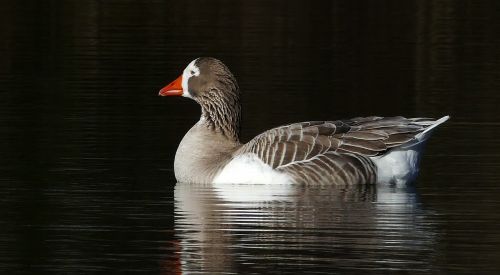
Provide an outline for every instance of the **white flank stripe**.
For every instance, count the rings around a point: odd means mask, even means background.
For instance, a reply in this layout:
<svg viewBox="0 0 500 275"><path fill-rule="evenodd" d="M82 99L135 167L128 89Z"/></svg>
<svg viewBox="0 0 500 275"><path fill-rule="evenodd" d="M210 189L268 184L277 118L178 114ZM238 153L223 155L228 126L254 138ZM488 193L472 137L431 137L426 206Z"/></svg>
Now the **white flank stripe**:
<svg viewBox="0 0 500 275"><path fill-rule="evenodd" d="M289 176L274 170L274 169L260 160L255 154L249 153L237 157L230 161L216 177L213 181L214 184L289 184L294 182Z"/></svg>

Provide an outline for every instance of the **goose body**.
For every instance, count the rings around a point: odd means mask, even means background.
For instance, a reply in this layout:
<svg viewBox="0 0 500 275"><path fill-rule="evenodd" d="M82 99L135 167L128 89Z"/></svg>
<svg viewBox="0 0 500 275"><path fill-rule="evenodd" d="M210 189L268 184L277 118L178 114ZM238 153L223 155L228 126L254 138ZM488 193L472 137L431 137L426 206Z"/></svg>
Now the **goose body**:
<svg viewBox="0 0 500 275"><path fill-rule="evenodd" d="M209 183L219 184L226 183L249 183L276 184L291 183L314 184L361 184L384 183L404 183L414 180L418 173L419 160L425 142L436 127L450 118L446 116L440 119L391 117L362 117L345 120L329 121L315 121L295 123L274 128L261 134L244 144L239 141L240 114L239 89L233 75L223 63L213 58L199 58L194 60L186 67L181 76L160 91L160 95L165 96L175 95L191 98L201 105L202 112L200 120L186 133L176 152L174 167L176 179L180 182Z"/></svg>

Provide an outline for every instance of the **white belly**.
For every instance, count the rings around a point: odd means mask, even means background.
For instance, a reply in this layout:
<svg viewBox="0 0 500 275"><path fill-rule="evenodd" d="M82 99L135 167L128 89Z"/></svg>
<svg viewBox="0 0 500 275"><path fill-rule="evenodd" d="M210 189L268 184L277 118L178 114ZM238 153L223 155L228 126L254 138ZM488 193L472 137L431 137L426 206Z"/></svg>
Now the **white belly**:
<svg viewBox="0 0 500 275"><path fill-rule="evenodd" d="M235 158L227 164L219 174L214 178L213 183L216 184L239 184L243 183L254 184L288 184L293 183L293 180L287 175L280 172L276 171L271 167L263 162L254 154L245 154Z"/></svg>
<svg viewBox="0 0 500 275"><path fill-rule="evenodd" d="M418 174L419 166L419 151L412 149L407 149L405 150L394 150L381 157L375 157L371 158L377 167L377 183L387 184L388 183L405 184L414 180Z"/></svg>

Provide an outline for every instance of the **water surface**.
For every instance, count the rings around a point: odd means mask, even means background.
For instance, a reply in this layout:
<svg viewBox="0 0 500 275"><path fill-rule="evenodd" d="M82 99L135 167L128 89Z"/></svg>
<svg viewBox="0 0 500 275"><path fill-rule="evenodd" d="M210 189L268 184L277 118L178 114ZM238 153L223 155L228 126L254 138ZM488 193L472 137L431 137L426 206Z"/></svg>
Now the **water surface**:
<svg viewBox="0 0 500 275"><path fill-rule="evenodd" d="M500 213L500 116L497 105L500 100L500 6L498 1L379 1L375 3L283 1L110 1L3 1L0 10L0 52L0 274L144 273L148 274L287 273L293 274L372 273L499 273ZM223 60L236 76L243 94L243 141L267 129L286 123L309 120L337 119L368 115L440 117L448 114L453 118L437 130L428 144L417 183L409 186L217 186L176 183L172 170L175 150L185 132L199 119L199 107L185 98L157 98L158 89L177 77L190 61L199 56L214 56Z"/></svg>

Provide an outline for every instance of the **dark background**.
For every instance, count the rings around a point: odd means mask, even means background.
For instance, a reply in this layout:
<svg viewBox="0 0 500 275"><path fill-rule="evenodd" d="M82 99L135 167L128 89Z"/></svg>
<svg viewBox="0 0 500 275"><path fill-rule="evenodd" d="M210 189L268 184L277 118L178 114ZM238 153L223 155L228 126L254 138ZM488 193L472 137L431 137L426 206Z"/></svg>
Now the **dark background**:
<svg viewBox="0 0 500 275"><path fill-rule="evenodd" d="M166 1L15 1L1 0L0 9L0 272L23 271L34 273L85 272L117 270L167 272L178 262L175 247L173 190L175 183L172 167L176 148L183 135L199 119L199 107L187 98L158 98L158 90L178 76L189 62L198 56L211 56L221 59L237 77L243 96L243 142L267 129L285 123L308 120L339 119L365 115L439 117L451 114L451 120L437 131L429 143L418 184L423 203L440 215L436 225L441 235L435 264L444 270L498 270L500 236L497 228L500 217L500 142L500 5L499 1Z"/></svg>

